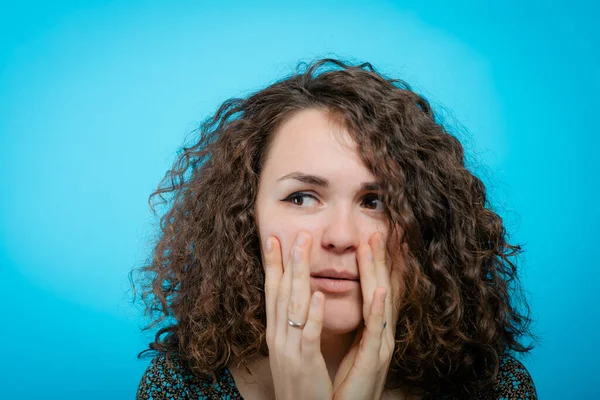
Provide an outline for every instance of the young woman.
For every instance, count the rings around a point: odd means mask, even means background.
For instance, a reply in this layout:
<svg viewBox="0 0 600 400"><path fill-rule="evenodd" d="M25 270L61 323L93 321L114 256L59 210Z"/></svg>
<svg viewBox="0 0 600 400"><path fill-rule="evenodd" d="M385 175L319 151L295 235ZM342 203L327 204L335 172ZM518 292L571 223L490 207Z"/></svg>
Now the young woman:
<svg viewBox="0 0 600 400"><path fill-rule="evenodd" d="M325 58L244 99L229 99L202 126L198 137L182 154L154 193L169 204L152 259L141 271L142 298L155 319L146 329L162 324L148 350L153 358L140 383L136 398L284 399L537 398L529 372L510 354L532 350L521 341L530 335L528 315L518 310L518 273L513 258L521 247L507 243L502 219L488 206L483 182L465 168L462 144L438 123L427 101L402 81L383 77L368 63L355 66Z"/></svg>

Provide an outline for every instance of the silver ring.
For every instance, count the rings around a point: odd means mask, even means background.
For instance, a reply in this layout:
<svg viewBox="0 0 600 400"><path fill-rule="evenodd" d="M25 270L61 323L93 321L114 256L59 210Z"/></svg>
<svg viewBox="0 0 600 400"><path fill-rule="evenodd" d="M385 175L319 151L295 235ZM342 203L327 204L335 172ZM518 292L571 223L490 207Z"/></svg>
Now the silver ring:
<svg viewBox="0 0 600 400"><path fill-rule="evenodd" d="M288 320L288 324L293 327L298 328L302 328L306 325L304 324L297 323L289 319Z"/></svg>

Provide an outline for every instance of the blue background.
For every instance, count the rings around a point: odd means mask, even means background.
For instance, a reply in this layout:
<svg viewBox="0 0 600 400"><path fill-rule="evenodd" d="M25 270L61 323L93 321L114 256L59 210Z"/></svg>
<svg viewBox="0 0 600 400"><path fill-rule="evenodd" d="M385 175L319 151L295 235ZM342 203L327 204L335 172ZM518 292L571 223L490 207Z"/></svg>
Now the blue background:
<svg viewBox="0 0 600 400"><path fill-rule="evenodd" d="M155 232L147 198L167 170L188 133L226 98L250 93L293 71L295 62L333 54L369 62L384 73L405 79L434 103L464 143L473 167L489 186L490 197L507 224L512 242L524 244L525 253L520 264L542 344L523 361L534 378L541 399L600 398L597 338L600 316L595 300L599 271L598 151L599 33L593 26L600 11L593 1L516 1L488 2L472 1L305 1L299 2L179 2L155 1L1 2L0 10L0 209L1 327L0 398L5 399L131 399L148 361L135 358L150 340L150 335L138 332L142 322L138 310L131 306L127 273L149 254L148 238Z"/></svg>

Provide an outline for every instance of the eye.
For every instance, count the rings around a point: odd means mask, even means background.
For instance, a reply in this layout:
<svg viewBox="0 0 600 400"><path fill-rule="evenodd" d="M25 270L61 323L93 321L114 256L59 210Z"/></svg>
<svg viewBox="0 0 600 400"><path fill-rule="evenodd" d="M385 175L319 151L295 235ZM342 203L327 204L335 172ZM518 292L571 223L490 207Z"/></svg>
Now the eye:
<svg viewBox="0 0 600 400"><path fill-rule="evenodd" d="M295 192L297 193L293 193L281 201L292 203L291 204L298 206L303 206L304 204L305 199L311 199L315 201L319 200L314 196L307 193L299 192Z"/></svg>
<svg viewBox="0 0 600 400"><path fill-rule="evenodd" d="M318 202L318 199L313 195L307 193L301 192L296 192L291 194L287 197L281 200L281 201L290 203L296 206L301 207L306 206L305 201L310 200ZM379 212L384 212L384 207L379 195L375 194L368 194L363 199L363 204L367 208Z"/></svg>
<svg viewBox="0 0 600 400"><path fill-rule="evenodd" d="M375 194L370 194L366 196L365 196L363 200L363 203L368 205L366 207L373 210L378 211L384 211L384 207L379 195ZM378 202L379 204L376 203Z"/></svg>

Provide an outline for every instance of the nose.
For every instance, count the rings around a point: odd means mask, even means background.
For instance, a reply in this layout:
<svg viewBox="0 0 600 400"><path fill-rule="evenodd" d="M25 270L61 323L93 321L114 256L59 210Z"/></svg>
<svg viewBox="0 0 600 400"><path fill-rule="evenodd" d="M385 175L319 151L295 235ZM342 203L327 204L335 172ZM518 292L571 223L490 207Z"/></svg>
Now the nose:
<svg viewBox="0 0 600 400"><path fill-rule="evenodd" d="M332 208L330 218L328 218L326 226L323 232L322 241L323 247L341 254L348 251L352 251L357 249L360 243L360 239L359 230L357 224L357 217L349 207L343 207L342 206Z"/></svg>

